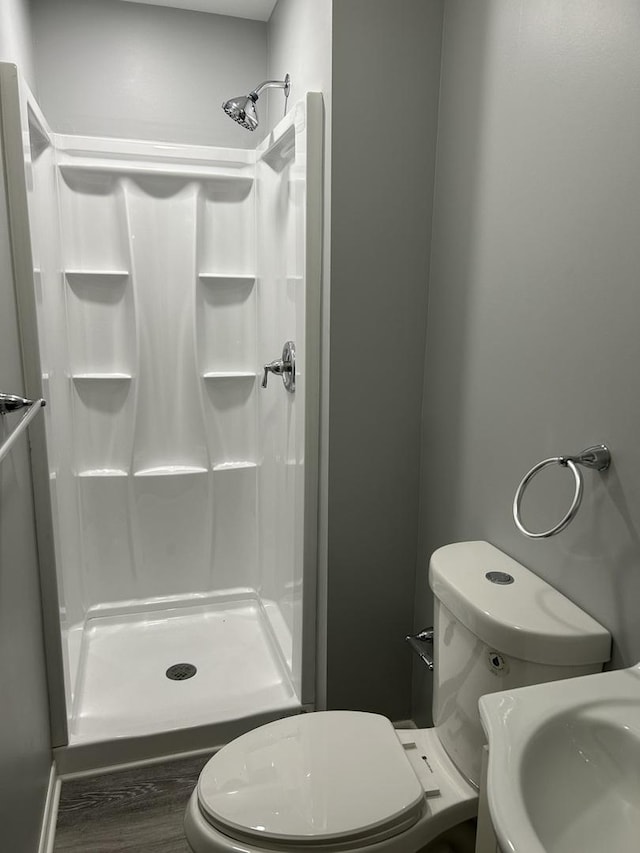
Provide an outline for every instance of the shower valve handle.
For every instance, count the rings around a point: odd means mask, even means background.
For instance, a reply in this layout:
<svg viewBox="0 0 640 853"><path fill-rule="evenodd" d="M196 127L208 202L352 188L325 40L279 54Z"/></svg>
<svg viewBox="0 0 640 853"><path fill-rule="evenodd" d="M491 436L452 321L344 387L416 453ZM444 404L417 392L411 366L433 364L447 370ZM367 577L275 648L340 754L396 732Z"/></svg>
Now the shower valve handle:
<svg viewBox="0 0 640 853"><path fill-rule="evenodd" d="M283 348L281 359L278 359L264 365L264 370L262 384L262 388L267 388L268 377L269 373L282 376L284 385L286 390L292 394L295 390L295 344L291 341L287 341Z"/></svg>
<svg viewBox="0 0 640 853"><path fill-rule="evenodd" d="M263 366L264 368L264 373L262 383L263 388L267 388L268 374L272 373L276 375L283 375L287 368L285 366L282 360L275 360ZM289 371L290 367L288 367Z"/></svg>

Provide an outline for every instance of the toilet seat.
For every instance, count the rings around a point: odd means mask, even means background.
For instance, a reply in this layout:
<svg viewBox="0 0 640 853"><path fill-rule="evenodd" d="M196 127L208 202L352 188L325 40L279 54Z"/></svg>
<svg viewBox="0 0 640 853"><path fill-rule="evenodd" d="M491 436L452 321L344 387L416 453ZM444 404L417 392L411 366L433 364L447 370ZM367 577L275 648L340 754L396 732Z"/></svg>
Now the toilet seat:
<svg viewBox="0 0 640 853"><path fill-rule="evenodd" d="M227 836L249 844L277 844L279 848L306 846L325 849L348 844L359 846L376 843L405 831L417 822L425 811L424 791L390 722L382 716L351 711L314 713L278 720L247 733L221 749L203 769L197 787L199 811L210 825Z"/></svg>
<svg viewBox="0 0 640 853"><path fill-rule="evenodd" d="M446 753L435 728L395 731L386 718L358 712L316 712L267 724L225 746L208 762L190 799L185 816L185 834L193 853L336 853L340 851L360 853L416 853L443 833L477 815L478 791L464 779ZM315 831L323 814L325 791L341 791L352 817L351 832L335 833L333 840L314 831L306 834L274 835L275 841L266 837L263 830L247 828L247 811L240 805L234 819L216 799L216 786L233 800L246 774L255 780L259 778L254 752L247 747L261 743L279 753L279 745L290 725L301 726L309 736L322 721L329 723L330 730L343 732L342 737L329 737L335 751L339 743L346 749L357 742L365 757L372 753L380 757L383 770L379 767L371 786L355 772L350 786L346 784L345 759L338 748L338 758L318 749L317 756L326 756L326 762L316 761L316 783L311 798L316 816ZM419 804L409 796L405 804L403 827L401 808L394 822L388 803L380 803L395 787L397 777L392 767L399 767L400 778L419 780ZM353 802L362 800L365 790L378 812L376 821L358 827L352 810ZM425 763L435 771L439 795L426 797L424 792L433 789L433 780L425 770ZM271 772L272 762L264 761L262 774ZM352 790L357 785L361 796L356 801ZM320 743L319 737L304 741L311 745ZM256 801L263 796L256 785ZM235 749L240 740L245 745Z"/></svg>

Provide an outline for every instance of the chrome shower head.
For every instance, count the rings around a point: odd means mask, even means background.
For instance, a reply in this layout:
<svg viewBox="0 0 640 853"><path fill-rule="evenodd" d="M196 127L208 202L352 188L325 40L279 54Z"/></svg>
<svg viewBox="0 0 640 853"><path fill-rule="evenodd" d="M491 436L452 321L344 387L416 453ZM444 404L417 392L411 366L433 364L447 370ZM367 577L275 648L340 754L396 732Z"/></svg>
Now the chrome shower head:
<svg viewBox="0 0 640 853"><path fill-rule="evenodd" d="M223 103L222 107L225 113L243 127L248 130L253 131L257 128L259 121L255 105L257 98L253 93L247 96L240 96L231 99Z"/></svg>
<svg viewBox="0 0 640 853"><path fill-rule="evenodd" d="M284 90L285 99L288 98L290 90L290 77L288 73L282 81L266 81L262 83L246 96L240 96L231 99L223 103L222 107L225 113L244 128L250 131L254 131L258 127L259 121L255 105L263 89L268 88L280 88Z"/></svg>

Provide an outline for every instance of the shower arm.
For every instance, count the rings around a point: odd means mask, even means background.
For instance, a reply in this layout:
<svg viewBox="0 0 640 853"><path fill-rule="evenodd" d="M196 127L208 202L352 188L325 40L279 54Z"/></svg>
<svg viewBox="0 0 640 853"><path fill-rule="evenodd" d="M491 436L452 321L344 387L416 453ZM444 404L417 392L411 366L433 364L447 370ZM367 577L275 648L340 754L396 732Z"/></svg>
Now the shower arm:
<svg viewBox="0 0 640 853"><path fill-rule="evenodd" d="M249 97L255 102L263 90L267 88L279 88L284 90L285 98L288 98L290 90L290 77L288 73L283 80L271 80L265 81L257 86L253 91L249 93Z"/></svg>

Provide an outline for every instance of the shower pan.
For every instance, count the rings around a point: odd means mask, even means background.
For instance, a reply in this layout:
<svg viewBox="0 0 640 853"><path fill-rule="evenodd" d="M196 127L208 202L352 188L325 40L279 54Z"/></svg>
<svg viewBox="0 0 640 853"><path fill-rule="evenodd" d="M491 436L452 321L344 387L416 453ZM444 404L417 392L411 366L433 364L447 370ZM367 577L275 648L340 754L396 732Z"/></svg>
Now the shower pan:
<svg viewBox="0 0 640 853"><path fill-rule="evenodd" d="M0 98L27 392L47 400L45 427L31 436L54 729L59 765L67 769L216 745L261 722L314 706L315 621L321 102L315 93L300 101L254 151L54 134L14 66L0 66ZM285 341L295 344L295 391L290 394L276 375L264 388L260 381L267 364L272 373Z"/></svg>

